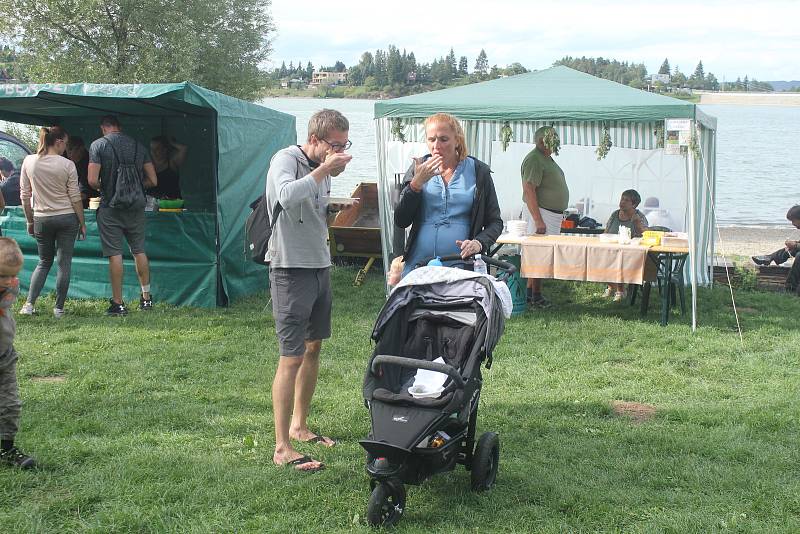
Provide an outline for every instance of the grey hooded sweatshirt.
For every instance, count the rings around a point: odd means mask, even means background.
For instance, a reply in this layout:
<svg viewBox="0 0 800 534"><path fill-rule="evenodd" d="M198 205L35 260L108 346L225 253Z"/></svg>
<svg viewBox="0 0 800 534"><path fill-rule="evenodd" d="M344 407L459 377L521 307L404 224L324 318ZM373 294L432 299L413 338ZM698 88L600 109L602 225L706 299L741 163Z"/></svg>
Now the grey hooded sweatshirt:
<svg viewBox="0 0 800 534"><path fill-rule="evenodd" d="M310 174L317 165L312 165L299 146L289 146L276 153L272 158L267 176L266 195L270 220L273 220L273 212L276 202L280 202L284 209L279 215L270 240L266 258L273 268L325 268L331 265L330 253L328 245L327 210L330 194L330 176L326 176L319 184Z"/></svg>

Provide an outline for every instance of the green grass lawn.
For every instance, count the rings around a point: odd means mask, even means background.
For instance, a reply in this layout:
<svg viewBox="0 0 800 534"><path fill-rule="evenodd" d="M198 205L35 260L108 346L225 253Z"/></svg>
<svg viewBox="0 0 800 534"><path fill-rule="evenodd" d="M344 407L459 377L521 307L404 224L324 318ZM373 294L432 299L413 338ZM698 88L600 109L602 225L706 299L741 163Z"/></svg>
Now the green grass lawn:
<svg viewBox="0 0 800 534"><path fill-rule="evenodd" d="M800 532L800 366L798 362L800 299L787 295L746 292L737 295L745 344L740 344L727 287L699 292L699 330L692 335L689 316L672 315L668 328L659 327L655 301L647 318L640 318L637 309L600 298L601 285L548 282L545 288L555 307L509 320L485 380L478 423L479 431L494 430L502 436L498 486L483 495L469 492L469 473L462 468L408 488L407 510L397 532ZM383 283L372 273L363 287L352 288L353 268L335 268L334 334L323 346L323 362L310 425L340 440L335 448L301 447L327 463L326 471L308 475L273 466L270 386L277 360L273 322L263 294L218 311L167 307L121 319L102 317L105 301L67 301L68 316L57 322L49 313L52 301L40 301L41 315L18 319L19 382L24 403L19 445L37 458L42 468L28 473L0 468L0 532L369 532L364 519L369 487L359 440L369 432L369 419L360 397L361 382L371 347L369 333L383 300ZM641 421L614 412L614 401L642 403L655 408L652 418Z"/></svg>

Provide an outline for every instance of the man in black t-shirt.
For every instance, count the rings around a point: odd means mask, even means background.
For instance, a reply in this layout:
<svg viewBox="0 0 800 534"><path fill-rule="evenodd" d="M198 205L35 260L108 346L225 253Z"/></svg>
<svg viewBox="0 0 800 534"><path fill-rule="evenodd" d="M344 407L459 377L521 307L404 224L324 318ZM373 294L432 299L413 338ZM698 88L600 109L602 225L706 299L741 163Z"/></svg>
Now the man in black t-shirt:
<svg viewBox="0 0 800 534"><path fill-rule="evenodd" d="M89 152L88 181L90 187L101 191L101 201L96 217L103 255L109 259L110 278L112 289L112 297L106 314L115 316L126 315L128 311L122 298L123 263L122 258L122 239L125 238L133 255L141 288L139 308L145 310L152 310L152 297L150 293L150 277L149 262L144 250L145 234L145 216L143 208L129 210L109 207L109 203L113 199L117 168L121 164L133 164L141 172L143 187L155 187L157 183L157 176L148 151L141 143L121 132L119 121L113 116L104 116L101 121L103 136L92 143Z"/></svg>

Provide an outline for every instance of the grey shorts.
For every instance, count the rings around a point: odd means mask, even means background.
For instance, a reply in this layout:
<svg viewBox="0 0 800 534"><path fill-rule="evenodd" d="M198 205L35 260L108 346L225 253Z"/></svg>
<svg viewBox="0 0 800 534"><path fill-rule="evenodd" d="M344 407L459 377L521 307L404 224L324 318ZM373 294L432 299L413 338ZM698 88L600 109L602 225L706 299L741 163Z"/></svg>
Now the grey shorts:
<svg viewBox="0 0 800 534"><path fill-rule="evenodd" d="M331 336L331 314L332 296L330 282L330 268L271 268L270 273L270 291L272 300L273 314L281 356L302 356L305 352L305 340L324 340Z"/></svg>
<svg viewBox="0 0 800 534"><path fill-rule="evenodd" d="M144 210L122 210L105 207L100 207L96 213L96 217L101 243L102 252L104 257L122 255L122 239L125 238L132 254L137 254L145 252L145 228L146 222Z"/></svg>

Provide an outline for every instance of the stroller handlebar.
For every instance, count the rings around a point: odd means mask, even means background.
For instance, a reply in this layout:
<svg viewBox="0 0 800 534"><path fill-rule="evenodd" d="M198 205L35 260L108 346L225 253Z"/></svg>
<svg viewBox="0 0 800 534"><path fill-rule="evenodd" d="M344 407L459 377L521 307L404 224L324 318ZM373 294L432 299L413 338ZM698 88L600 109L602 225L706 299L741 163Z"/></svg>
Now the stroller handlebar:
<svg viewBox="0 0 800 534"><path fill-rule="evenodd" d="M513 275L517 270L516 266L510 263L498 260L488 255L483 255L482 253L481 257L486 264L494 266L504 271L509 275ZM473 259L474 255L463 258L457 254L452 255L442 256L438 258L443 262L450 261L465 261ZM433 260L436 257L432 256L420 260L415 266L418 267L427 265L429 261Z"/></svg>
<svg viewBox="0 0 800 534"><path fill-rule="evenodd" d="M442 373L449 376L459 388L463 388L466 384L456 368L451 365L416 359L390 355L377 355L373 360L371 368L372 372L377 374L377 366L381 364L392 364L404 367L423 369Z"/></svg>

